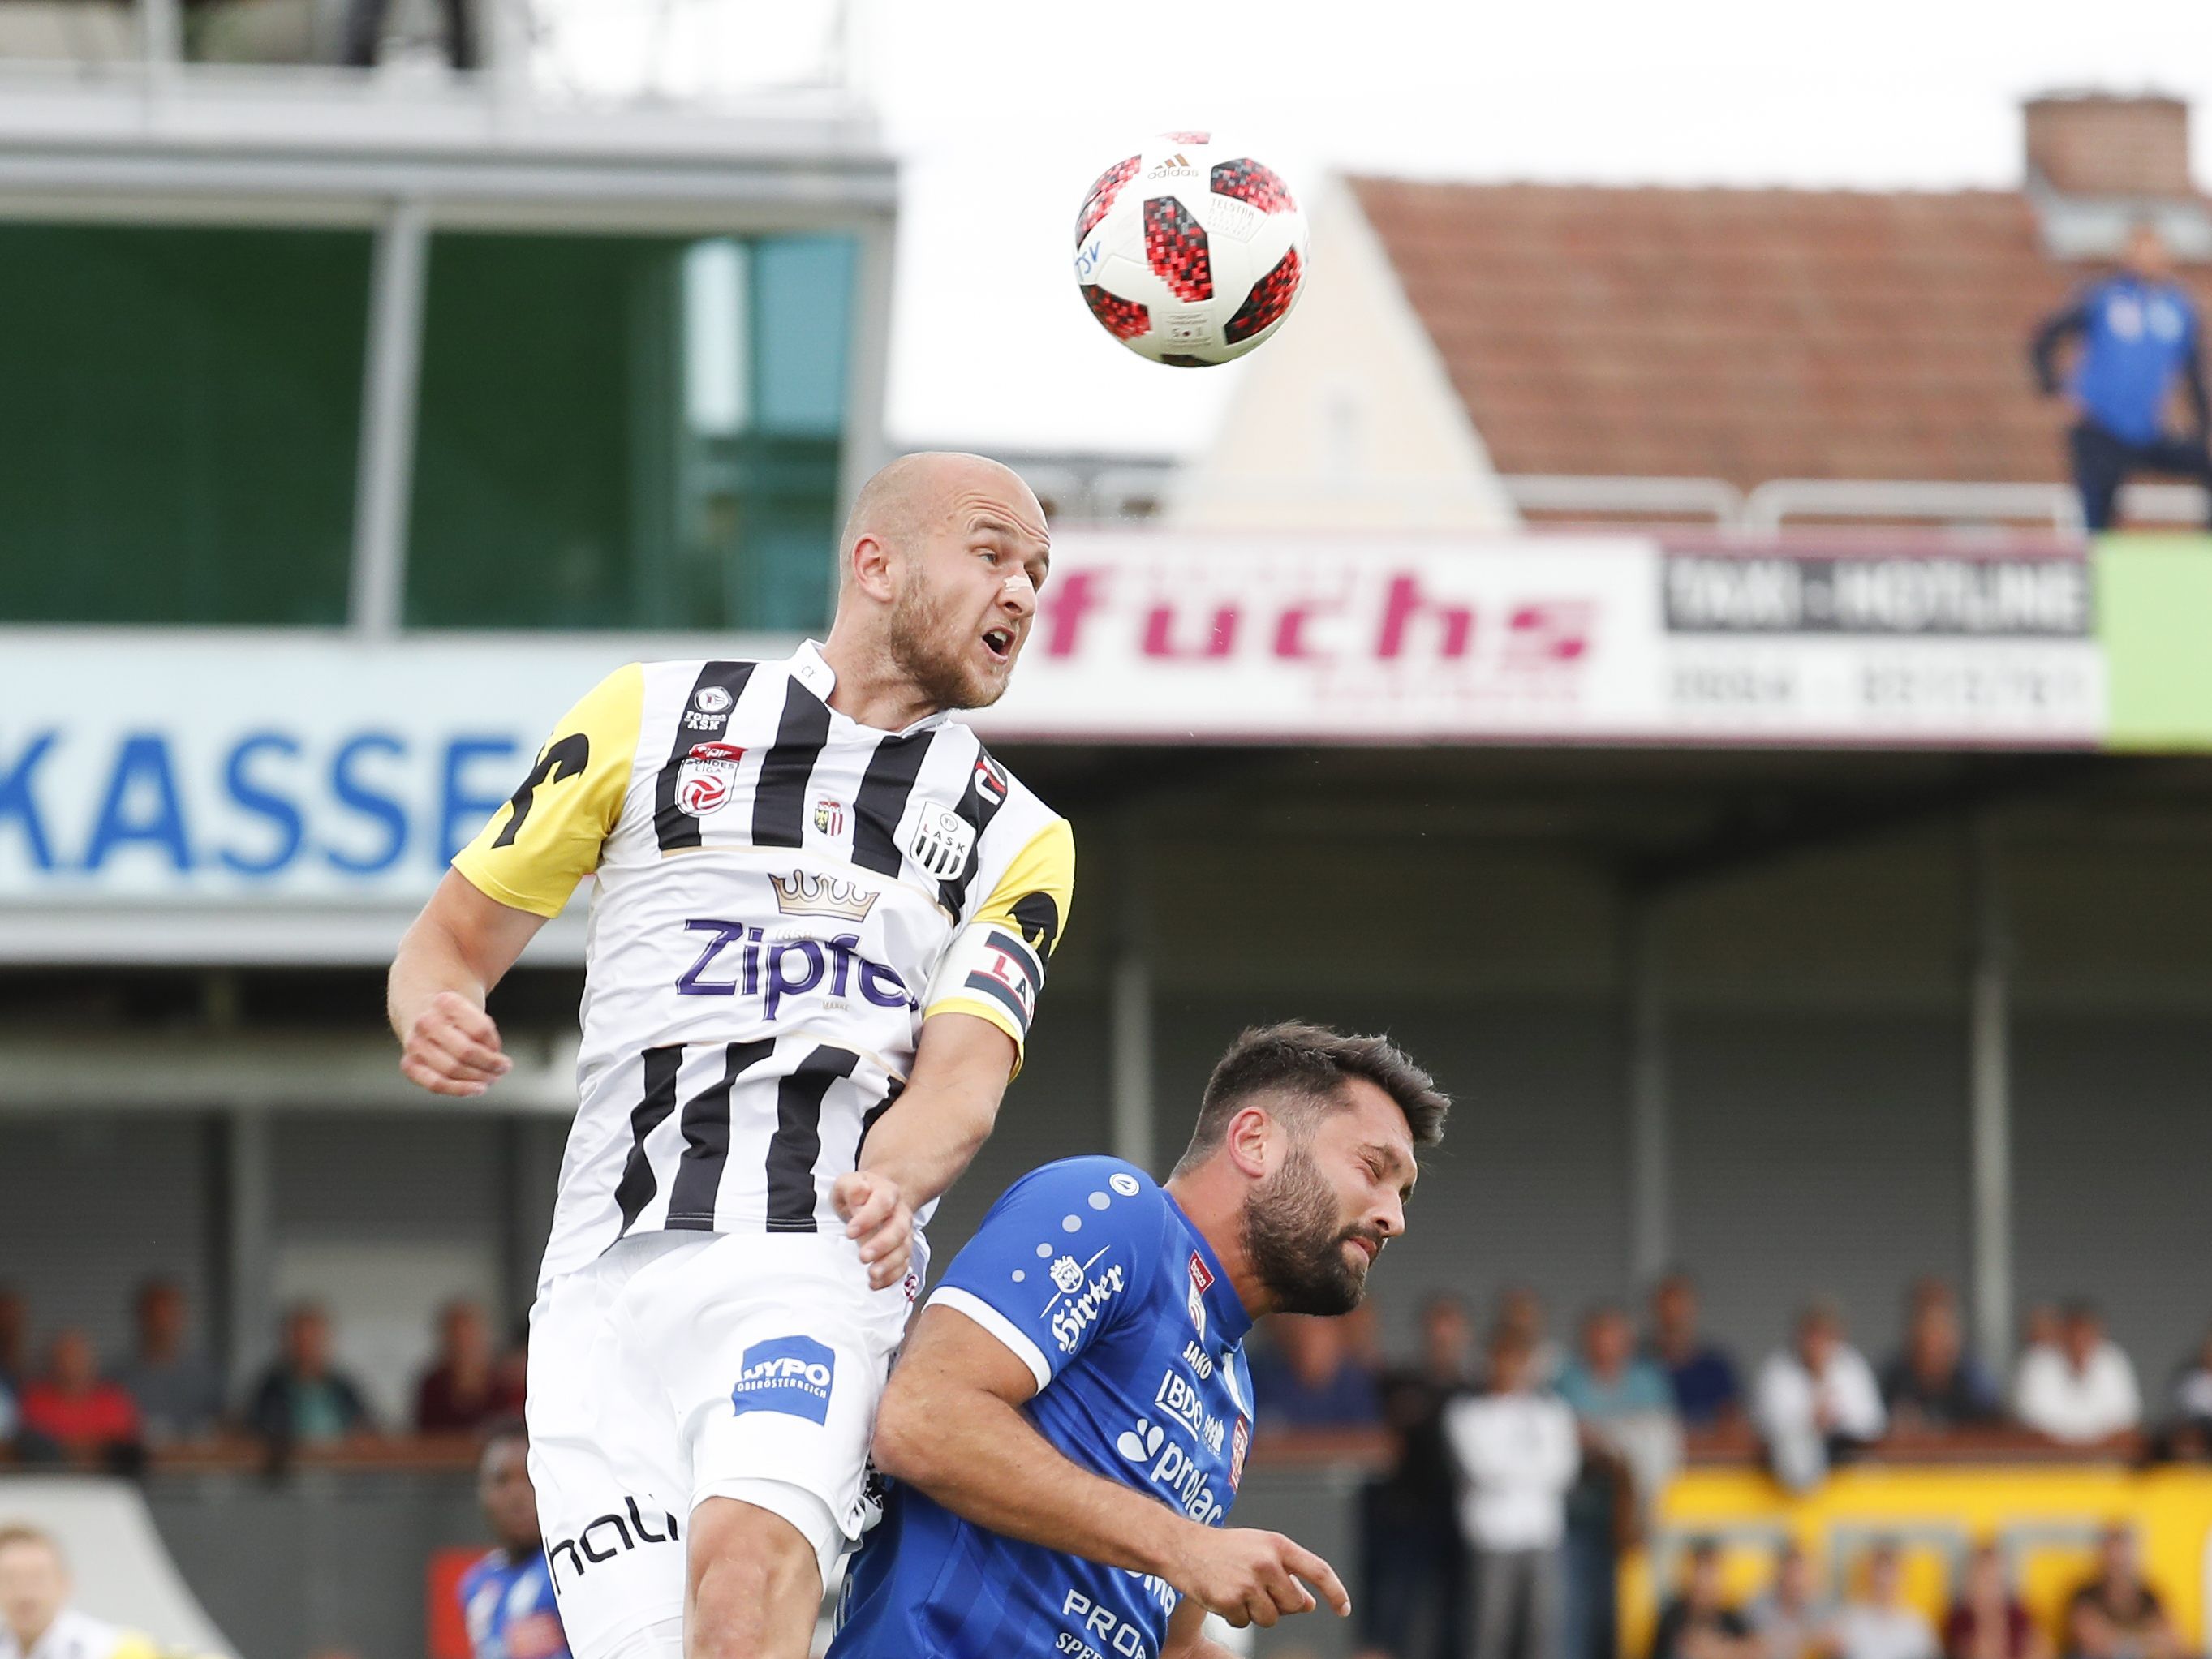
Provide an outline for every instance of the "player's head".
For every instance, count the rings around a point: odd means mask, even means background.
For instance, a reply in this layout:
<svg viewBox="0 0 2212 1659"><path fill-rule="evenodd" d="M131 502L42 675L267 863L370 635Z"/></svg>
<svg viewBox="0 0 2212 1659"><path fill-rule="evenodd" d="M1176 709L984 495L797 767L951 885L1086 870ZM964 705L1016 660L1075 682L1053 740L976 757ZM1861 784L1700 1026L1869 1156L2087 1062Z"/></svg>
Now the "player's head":
<svg viewBox="0 0 2212 1659"><path fill-rule="evenodd" d="M0 1523L0 1615L22 1650L28 1652L52 1623L68 1599L71 1583L60 1547L48 1533L25 1523Z"/></svg>
<svg viewBox="0 0 2212 1659"><path fill-rule="evenodd" d="M512 1553L538 1549L542 1538L533 1486L527 1468L528 1438L526 1428L518 1419L496 1425L486 1436L479 1462L477 1488L483 1510L500 1544Z"/></svg>
<svg viewBox="0 0 2212 1659"><path fill-rule="evenodd" d="M2146 217L2131 226L2124 251L2123 264L2130 271L2151 281L2170 280L2173 273L2172 258L2156 221Z"/></svg>
<svg viewBox="0 0 2212 1659"><path fill-rule="evenodd" d="M1416 1175L1415 1148L1439 1142L1449 1103L1429 1075L1382 1036L1346 1036L1310 1024L1288 1023L1245 1030L1218 1063L1206 1086L1193 1138L1175 1172L1179 1177L1218 1162L1243 1184L1239 1240L1275 1311L1339 1315L1358 1304L1370 1267L1388 1238L1401 1232Z"/></svg>
<svg viewBox="0 0 2212 1659"><path fill-rule="evenodd" d="M1021 477L998 463L969 454L927 453L905 456L884 467L863 487L848 516L841 544L841 584L836 633L848 647L880 660L939 708L986 708L1003 695L1032 622L1049 563L1049 540L1042 509Z"/></svg>

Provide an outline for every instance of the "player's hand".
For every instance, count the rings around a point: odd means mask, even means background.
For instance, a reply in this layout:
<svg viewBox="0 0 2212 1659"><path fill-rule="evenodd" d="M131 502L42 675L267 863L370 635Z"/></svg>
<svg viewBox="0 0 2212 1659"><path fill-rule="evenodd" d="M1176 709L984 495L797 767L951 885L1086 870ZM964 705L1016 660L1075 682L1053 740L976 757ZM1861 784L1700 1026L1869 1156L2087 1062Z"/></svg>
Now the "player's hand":
<svg viewBox="0 0 2212 1659"><path fill-rule="evenodd" d="M400 1067L404 1076L432 1093L454 1097L477 1097L511 1069L512 1061L502 1051L497 1028L488 1014L457 992L439 991L412 1022L404 1036Z"/></svg>
<svg viewBox="0 0 2212 1659"><path fill-rule="evenodd" d="M1194 1540L1186 1552L1183 1572L1173 1580L1176 1587L1239 1628L1253 1624L1273 1627L1282 1616L1313 1611L1318 1605L1315 1591L1341 1617L1350 1613L1350 1599L1336 1573L1325 1560L1283 1534L1251 1528L1218 1528L1194 1526Z"/></svg>
<svg viewBox="0 0 2212 1659"><path fill-rule="evenodd" d="M895 1182L879 1173L856 1171L839 1176L832 1188L833 1201L840 1216L847 1219L847 1237L859 1243L861 1260L868 1267L871 1287L879 1291L900 1281L907 1273L911 1258L914 1215Z"/></svg>

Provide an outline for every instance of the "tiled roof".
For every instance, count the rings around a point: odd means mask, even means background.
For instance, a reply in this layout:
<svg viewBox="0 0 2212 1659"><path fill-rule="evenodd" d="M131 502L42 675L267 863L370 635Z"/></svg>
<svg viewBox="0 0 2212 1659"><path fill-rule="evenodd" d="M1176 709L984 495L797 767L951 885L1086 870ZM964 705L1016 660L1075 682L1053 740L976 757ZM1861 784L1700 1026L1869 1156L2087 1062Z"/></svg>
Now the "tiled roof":
<svg viewBox="0 0 2212 1659"><path fill-rule="evenodd" d="M1718 477L1744 487L1781 477L2033 481L2061 479L2063 408L2034 395L2025 354L2035 323L2092 271L2045 258L2027 198L2010 192L1905 193L1455 185L1357 179L1358 197L1500 472ZM2212 314L2212 283L2200 270L2191 283Z"/></svg>

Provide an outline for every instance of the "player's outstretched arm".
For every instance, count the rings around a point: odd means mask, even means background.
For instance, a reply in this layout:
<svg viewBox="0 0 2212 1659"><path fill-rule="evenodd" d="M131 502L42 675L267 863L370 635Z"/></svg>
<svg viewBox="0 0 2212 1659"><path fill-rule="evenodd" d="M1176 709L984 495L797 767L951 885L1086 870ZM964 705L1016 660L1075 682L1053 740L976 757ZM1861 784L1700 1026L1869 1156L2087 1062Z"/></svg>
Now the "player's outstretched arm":
<svg viewBox="0 0 2212 1659"><path fill-rule="evenodd" d="M878 1289L895 1283L905 1274L910 1255L914 1211L940 1195L961 1174L988 1137L1018 1054L1013 1040L994 1023L973 1015L947 1011L926 1021L907 1088L869 1132L857 1172L839 1178L832 1194Z"/></svg>
<svg viewBox="0 0 2212 1659"><path fill-rule="evenodd" d="M400 1070L410 1080L435 1094L460 1097L478 1096L512 1066L484 1005L489 991L508 970L546 918L498 902L451 869L401 941L387 980L387 1013L403 1046Z"/></svg>
<svg viewBox="0 0 2212 1659"><path fill-rule="evenodd" d="M873 1456L879 1468L978 1526L1054 1549L1165 1580L1201 1608L1219 1612L1233 1624L1273 1626L1283 1616L1315 1608L1312 1584L1339 1613L1349 1613L1349 1598L1328 1563L1279 1534L1205 1527L1139 1492L1085 1472L1053 1447L1018 1410L1038 1386L1027 1364L981 1325L951 1307L925 1308L887 1388L876 1428Z"/></svg>

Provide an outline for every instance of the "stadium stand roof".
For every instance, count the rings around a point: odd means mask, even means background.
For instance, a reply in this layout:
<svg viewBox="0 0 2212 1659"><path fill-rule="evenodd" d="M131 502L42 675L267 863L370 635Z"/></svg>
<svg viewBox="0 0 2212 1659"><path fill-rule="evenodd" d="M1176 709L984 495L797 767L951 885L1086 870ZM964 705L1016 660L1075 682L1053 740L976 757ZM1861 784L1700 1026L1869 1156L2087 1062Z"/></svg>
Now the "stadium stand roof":
<svg viewBox="0 0 2212 1659"><path fill-rule="evenodd" d="M2097 264L2053 255L2053 221L2083 207L2051 173L2092 177L2116 229L2150 208L2192 228L2206 209L2203 197L2176 198L2172 149L2186 139L2171 100L2069 99L2031 104L2028 184L2021 191L1881 192L1352 181L1358 200L1500 473L1715 477L1744 488L1776 477L2040 481L2063 477L2063 407L2035 395L2026 358L2031 331ZM2199 302L2212 315L2212 266L2184 266ZM2081 131L2103 149L2068 168L2063 143ZM2105 119L2115 107L2142 110L2143 122Z"/></svg>

